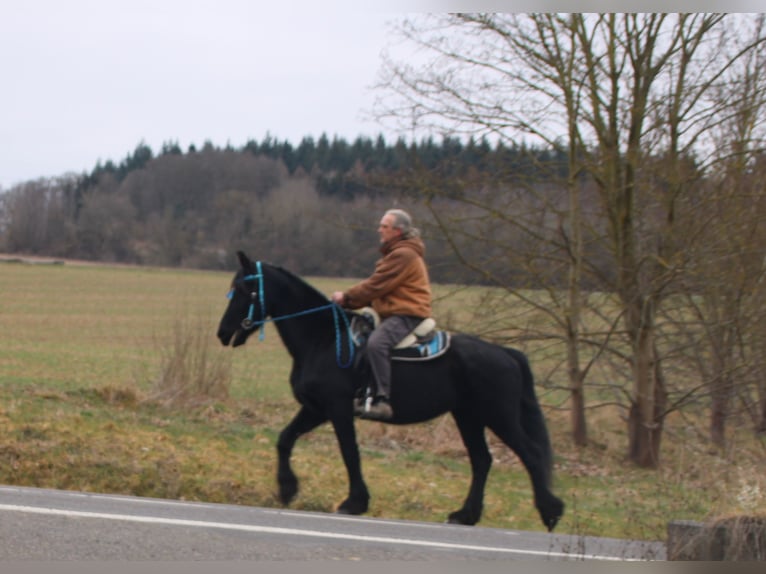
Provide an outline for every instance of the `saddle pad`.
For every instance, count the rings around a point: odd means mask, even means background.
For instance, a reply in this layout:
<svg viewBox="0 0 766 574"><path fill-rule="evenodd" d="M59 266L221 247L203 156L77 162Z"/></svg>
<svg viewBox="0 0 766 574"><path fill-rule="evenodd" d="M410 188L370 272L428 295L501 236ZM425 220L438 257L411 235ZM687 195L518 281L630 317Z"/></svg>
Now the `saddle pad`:
<svg viewBox="0 0 766 574"><path fill-rule="evenodd" d="M433 359L443 354L449 348L450 340L450 335L447 331L437 330L430 339L424 341L420 341L408 347L392 350L392 360L410 361L427 360Z"/></svg>

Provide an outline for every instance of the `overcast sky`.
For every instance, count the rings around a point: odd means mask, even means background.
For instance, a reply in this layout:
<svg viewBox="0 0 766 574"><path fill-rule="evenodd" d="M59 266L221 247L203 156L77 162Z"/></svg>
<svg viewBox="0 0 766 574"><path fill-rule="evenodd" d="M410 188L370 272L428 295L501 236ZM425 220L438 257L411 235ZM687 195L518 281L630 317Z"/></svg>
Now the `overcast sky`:
<svg viewBox="0 0 766 574"><path fill-rule="evenodd" d="M164 142L177 141L183 149L209 141L216 145L241 147L250 139L262 140L267 134L297 145L304 136L337 135L350 141L360 135L375 137L383 128L363 118L373 101L372 87L380 66L380 54L386 42L386 23L405 14L373 8L349 8L350 2L341 2L336 9L325 9L334 2L283 2L278 9L253 0L27 0L16 2L0 0L0 186L4 189L30 179L91 170L99 160L121 161L142 140L157 152Z"/></svg>
<svg viewBox="0 0 766 574"><path fill-rule="evenodd" d="M120 161L142 141L158 152L164 142L177 142L183 149L209 141L215 145L241 147L250 139L261 141L267 134L297 145L304 136L337 135L350 141L360 136L395 138L365 116L374 102L372 87L380 67L380 55L387 43L386 24L411 12L466 9L556 9L557 1L447 0L203 0L0 0L0 190L30 179L91 171L98 161ZM601 9L614 2L593 0L582 4L580 10Z"/></svg>

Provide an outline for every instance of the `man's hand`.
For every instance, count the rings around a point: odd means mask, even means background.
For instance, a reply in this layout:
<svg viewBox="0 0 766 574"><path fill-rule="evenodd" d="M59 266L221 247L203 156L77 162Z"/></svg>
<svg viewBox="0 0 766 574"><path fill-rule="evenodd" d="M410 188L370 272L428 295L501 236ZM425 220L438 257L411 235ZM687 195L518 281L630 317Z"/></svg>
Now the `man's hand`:
<svg viewBox="0 0 766 574"><path fill-rule="evenodd" d="M331 300L335 303L342 306L344 302L345 298L344 293L341 291L336 291L331 295Z"/></svg>

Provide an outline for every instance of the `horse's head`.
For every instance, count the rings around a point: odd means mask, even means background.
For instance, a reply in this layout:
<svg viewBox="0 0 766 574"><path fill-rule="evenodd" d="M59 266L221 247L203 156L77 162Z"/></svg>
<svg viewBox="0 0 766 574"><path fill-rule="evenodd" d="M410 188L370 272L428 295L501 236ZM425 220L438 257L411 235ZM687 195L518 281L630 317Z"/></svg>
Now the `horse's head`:
<svg viewBox="0 0 766 574"><path fill-rule="evenodd" d="M260 265L255 264L241 251L237 253L240 264L240 268L235 275L228 295L229 303L221 319L217 335L224 346L230 343L235 347L239 346L245 343L249 337L266 318L264 307L263 286L263 271Z"/></svg>

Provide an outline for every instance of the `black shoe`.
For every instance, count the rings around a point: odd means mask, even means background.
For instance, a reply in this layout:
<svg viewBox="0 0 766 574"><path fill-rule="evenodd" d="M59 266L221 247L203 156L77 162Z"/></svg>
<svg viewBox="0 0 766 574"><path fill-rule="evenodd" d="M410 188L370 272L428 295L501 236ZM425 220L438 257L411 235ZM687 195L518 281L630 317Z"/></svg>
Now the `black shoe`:
<svg viewBox="0 0 766 574"><path fill-rule="evenodd" d="M382 421L389 420L393 417L393 412L389 400L385 397L378 397L369 408L365 408L360 416L365 419Z"/></svg>

